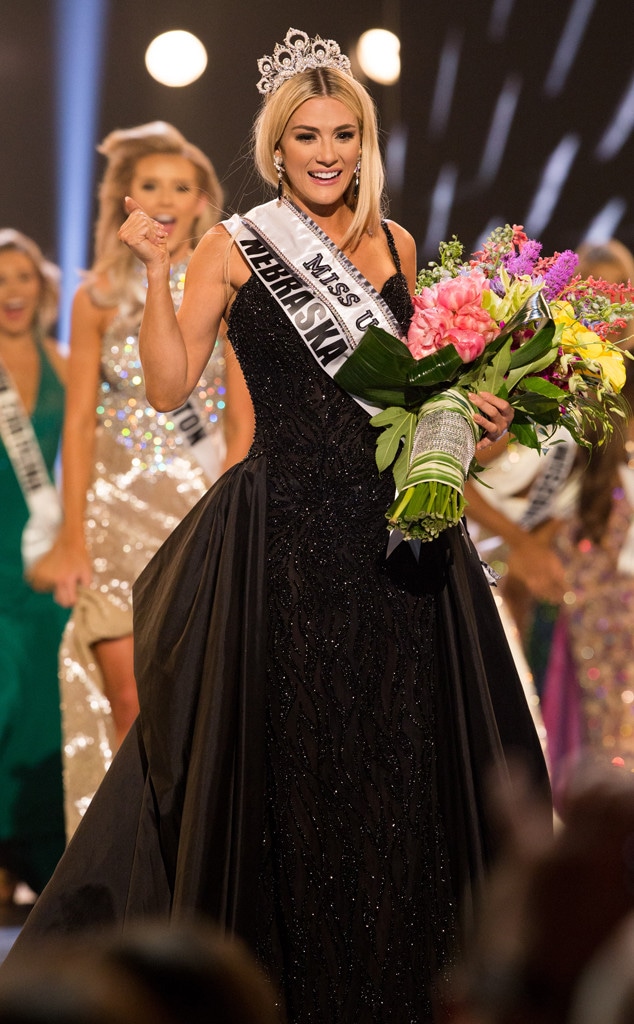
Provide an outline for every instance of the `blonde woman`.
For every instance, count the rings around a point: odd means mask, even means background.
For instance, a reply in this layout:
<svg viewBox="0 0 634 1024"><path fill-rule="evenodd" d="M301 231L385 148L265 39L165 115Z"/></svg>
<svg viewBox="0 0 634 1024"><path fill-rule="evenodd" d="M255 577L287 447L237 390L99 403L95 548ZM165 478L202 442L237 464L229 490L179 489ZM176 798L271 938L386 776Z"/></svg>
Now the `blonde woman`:
<svg viewBox="0 0 634 1024"><path fill-rule="evenodd" d="M374 107L336 44L290 30L284 44L259 62L264 99L255 134L256 162L280 197L210 229L193 256L178 319L170 302L168 234L132 197L121 236L148 268L148 297L139 344L150 400L160 409L182 403L195 385L223 317L256 406L256 434L248 458L230 470L162 547L135 587L135 652L141 704L138 729L126 739L33 921L33 929L63 927L67 909L95 919L83 893L97 894L111 916L209 914L248 940L283 991L289 1021L430 1021L433 981L454 955L457 917L492 852L492 834L485 810L484 781L489 768L504 771L504 746L518 746L543 780L541 753L479 563L460 528L421 548L419 562L404 542L388 560L385 512L393 498L390 481L375 471L375 434L367 413L330 375L370 322L400 335L409 324L415 273L415 242L403 228L381 217L382 175ZM481 394L477 418L492 439L508 428L509 404Z"/></svg>
<svg viewBox="0 0 634 1024"><path fill-rule="evenodd" d="M25 575L53 541L59 507L52 478L63 418L65 362L50 331L57 316L59 269L46 260L35 242L14 229L1 229L0 236L0 800L0 877L25 881L38 893L48 880L64 848L59 695L57 676L57 651L68 614L47 594L34 593Z"/></svg>
<svg viewBox="0 0 634 1024"><path fill-rule="evenodd" d="M221 216L222 191L209 159L169 124L156 122L110 133L99 148L107 162L99 192L100 209L95 232L95 263L75 296L72 317L68 392L62 452L64 521L54 548L38 567L35 578L38 585L53 588L58 603L74 608L61 651L67 831L71 834L139 709L133 665L131 584L163 541L226 466L246 453L252 428L250 403L237 364L226 356L222 342L215 342L192 394L170 414L156 413L146 399L138 351L138 330L147 290L143 265L116 237L125 215L124 196L130 194L149 208L167 236L170 302L179 306L186 268L199 237Z"/></svg>

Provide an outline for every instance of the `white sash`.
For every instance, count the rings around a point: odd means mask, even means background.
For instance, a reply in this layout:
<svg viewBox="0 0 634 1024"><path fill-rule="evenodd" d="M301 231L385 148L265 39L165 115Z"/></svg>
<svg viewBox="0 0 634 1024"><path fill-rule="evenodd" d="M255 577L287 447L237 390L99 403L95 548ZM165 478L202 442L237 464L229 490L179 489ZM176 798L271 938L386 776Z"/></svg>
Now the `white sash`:
<svg viewBox="0 0 634 1024"><path fill-rule="evenodd" d="M177 427L181 450L188 449L206 475L209 483L213 482L220 476L225 453L225 445L218 435L215 436L208 432L208 422L190 398L184 405L168 414Z"/></svg>
<svg viewBox="0 0 634 1024"><path fill-rule="evenodd" d="M549 442L542 471L538 474L529 490L526 508L521 517L520 524L525 530L531 530L548 519L554 514L556 502L569 478L576 459L577 446L567 431L560 428ZM553 443L555 437L559 439L558 443Z"/></svg>
<svg viewBox="0 0 634 1024"><path fill-rule="evenodd" d="M380 295L330 239L307 215L288 200L275 200L255 208L242 217L237 214L222 224L233 237L252 270L274 297L304 341L308 349L329 376L333 377L369 327L378 326L399 338L403 336L400 325ZM372 416L380 409L354 398Z"/></svg>
<svg viewBox="0 0 634 1024"><path fill-rule="evenodd" d="M30 513L21 537L21 552L24 565L27 570L50 549L60 526L62 517L59 496L51 481L41 450L30 419L4 365L0 361L0 433Z"/></svg>

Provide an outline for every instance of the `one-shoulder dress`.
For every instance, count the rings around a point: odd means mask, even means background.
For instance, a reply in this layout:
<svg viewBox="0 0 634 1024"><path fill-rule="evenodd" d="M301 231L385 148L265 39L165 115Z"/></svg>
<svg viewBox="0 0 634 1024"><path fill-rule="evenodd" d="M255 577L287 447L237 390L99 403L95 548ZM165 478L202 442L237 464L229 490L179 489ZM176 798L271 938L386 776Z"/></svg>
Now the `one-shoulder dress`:
<svg viewBox="0 0 634 1024"><path fill-rule="evenodd" d="M163 545L134 587L135 653L141 712L23 934L67 930L154 915L184 916L201 910L247 940L282 991L289 1022L418 1024L432 1019L432 986L455 957L458 923L470 911L471 895L495 849L486 814L486 785L491 769L503 770L509 752L523 759L540 784L546 785L542 753L481 565L462 525L421 547L418 560L404 541L388 559L386 513L394 495L391 474L378 475L375 462L376 433L365 411L325 374L265 286L253 277L237 292L228 330L254 402L257 430L250 454L217 482ZM412 313L405 278L397 271L381 292L404 328Z"/></svg>

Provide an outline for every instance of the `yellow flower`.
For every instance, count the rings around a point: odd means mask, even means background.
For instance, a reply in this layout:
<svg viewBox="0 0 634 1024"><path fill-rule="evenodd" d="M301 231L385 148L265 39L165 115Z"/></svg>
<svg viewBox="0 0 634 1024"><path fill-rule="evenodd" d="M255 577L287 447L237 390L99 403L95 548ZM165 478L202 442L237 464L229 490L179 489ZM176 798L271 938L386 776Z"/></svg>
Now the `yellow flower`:
<svg viewBox="0 0 634 1024"><path fill-rule="evenodd" d="M568 302L553 302L550 307L555 324L561 328L559 342L565 353L574 354L585 363L584 369L599 376L608 387L615 392L620 392L625 382L625 369L623 356L614 345L607 343L594 332L579 322L575 317L573 307Z"/></svg>

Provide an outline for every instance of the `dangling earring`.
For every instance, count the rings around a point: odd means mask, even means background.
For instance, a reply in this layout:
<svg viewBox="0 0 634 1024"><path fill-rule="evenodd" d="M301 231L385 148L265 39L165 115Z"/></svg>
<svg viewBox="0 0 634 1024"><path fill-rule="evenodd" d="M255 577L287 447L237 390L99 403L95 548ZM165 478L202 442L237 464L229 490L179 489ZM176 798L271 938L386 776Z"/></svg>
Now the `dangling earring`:
<svg viewBox="0 0 634 1024"><path fill-rule="evenodd" d="M284 167L282 159L280 155L276 154L274 156L274 163L278 176L277 197L279 201L283 198L283 175Z"/></svg>
<svg viewBox="0 0 634 1024"><path fill-rule="evenodd" d="M355 167L355 177L354 184L353 193L355 200L358 196L359 192L359 179L361 163L361 156L360 154Z"/></svg>

